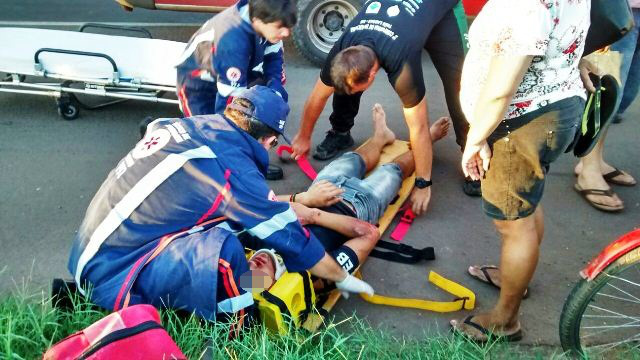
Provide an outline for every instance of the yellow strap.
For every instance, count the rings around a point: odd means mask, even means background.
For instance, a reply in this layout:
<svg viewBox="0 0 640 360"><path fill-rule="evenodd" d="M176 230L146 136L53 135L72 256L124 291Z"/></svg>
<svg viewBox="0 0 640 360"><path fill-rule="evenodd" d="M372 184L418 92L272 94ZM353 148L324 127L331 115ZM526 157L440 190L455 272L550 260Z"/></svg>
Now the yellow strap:
<svg viewBox="0 0 640 360"><path fill-rule="evenodd" d="M462 309L471 310L475 308L475 294L470 290L457 283L445 278L430 270L428 280L436 286L449 293L457 297L457 299L450 301L433 301L420 299L400 298L377 295L370 296L363 293L359 295L366 301L375 304L391 306L397 307L412 308L437 312L454 312ZM361 274L359 272L355 275L361 278Z"/></svg>

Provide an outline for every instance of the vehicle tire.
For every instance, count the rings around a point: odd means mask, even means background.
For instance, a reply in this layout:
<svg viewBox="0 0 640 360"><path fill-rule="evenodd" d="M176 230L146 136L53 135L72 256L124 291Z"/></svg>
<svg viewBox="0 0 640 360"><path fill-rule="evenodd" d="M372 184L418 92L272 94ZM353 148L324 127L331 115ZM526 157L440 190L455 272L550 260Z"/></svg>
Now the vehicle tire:
<svg viewBox="0 0 640 360"><path fill-rule="evenodd" d="M316 66L322 66L330 50L335 42L343 33L348 23L358 12L362 5L363 0L301 0L298 5L298 20L293 30L293 42L299 53Z"/></svg>
<svg viewBox="0 0 640 360"><path fill-rule="evenodd" d="M613 332L629 330L633 336L625 339L635 343L634 348L640 339L638 338L640 317L640 291L635 289L640 287L638 283L640 279L640 248L635 248L622 256L608 266L591 281L583 279L575 286L565 302L560 319L559 331L562 348L571 356L577 358L591 357L596 358L607 358L604 350L595 348L606 346L599 343L603 341L615 343L622 340ZM618 281L626 285L630 283L635 285L632 295L624 295L619 288ZM591 335L599 335L598 339L589 344L586 339ZM614 323L617 317L634 326ZM621 307L611 310L606 304L614 304ZM605 291L611 291L619 295L618 299ZM617 348L615 354L620 355L624 349ZM598 322L605 325L593 326L591 322ZM626 279L622 276L633 276L632 280ZM618 300L626 296L630 298L625 300ZM605 336L608 340L602 340ZM601 350L603 354L597 354ZM606 330L600 331L601 327ZM591 315L592 310L595 314Z"/></svg>

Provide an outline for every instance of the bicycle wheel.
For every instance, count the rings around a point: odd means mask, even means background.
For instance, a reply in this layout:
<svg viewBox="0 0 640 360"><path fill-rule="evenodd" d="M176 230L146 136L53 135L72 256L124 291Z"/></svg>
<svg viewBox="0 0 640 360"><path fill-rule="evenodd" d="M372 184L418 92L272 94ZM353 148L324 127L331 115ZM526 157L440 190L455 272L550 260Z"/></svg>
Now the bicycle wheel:
<svg viewBox="0 0 640 360"><path fill-rule="evenodd" d="M586 358L629 359L640 359L640 248L636 248L627 253L608 266L591 281L582 280L576 285L566 301L560 319L560 338L563 349L573 356Z"/></svg>

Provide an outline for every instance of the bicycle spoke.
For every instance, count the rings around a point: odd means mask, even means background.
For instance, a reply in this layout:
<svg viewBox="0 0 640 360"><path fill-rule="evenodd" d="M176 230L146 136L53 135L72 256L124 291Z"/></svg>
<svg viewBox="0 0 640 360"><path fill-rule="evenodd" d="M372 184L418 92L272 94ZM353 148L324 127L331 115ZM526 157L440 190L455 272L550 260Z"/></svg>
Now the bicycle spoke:
<svg viewBox="0 0 640 360"><path fill-rule="evenodd" d="M630 323L618 325L608 325L594 326L590 326L582 327L582 329L606 329L621 328L625 328L640 327L640 324L636 324L636 323L640 323L640 320L637 320L631 323Z"/></svg>
<svg viewBox="0 0 640 360"><path fill-rule="evenodd" d="M595 294L599 296L607 297L623 301L640 304L640 302L639 301L635 301L631 299L621 298L623 297L615 296L610 294L600 293Z"/></svg>
<svg viewBox="0 0 640 360"><path fill-rule="evenodd" d="M583 315L583 318L603 318L610 319L623 318L619 316L601 315Z"/></svg>
<svg viewBox="0 0 640 360"><path fill-rule="evenodd" d="M629 296L633 298L636 302L640 302L640 299L625 291L615 286L610 282L607 282L606 284L611 287L623 293L624 294ZM636 286L640 286L640 285L626 279L615 276L611 276L611 275L608 277L623 281Z"/></svg>
<svg viewBox="0 0 640 360"><path fill-rule="evenodd" d="M628 283L635 286L640 287L640 284L634 282L627 279L623 278L613 275L607 274L608 277ZM607 284L609 284L608 282ZM640 299L639 300L640 302Z"/></svg>
<svg viewBox="0 0 640 360"><path fill-rule="evenodd" d="M635 320L637 319L631 316L619 313L614 311L599 307L595 305L591 304L588 306L604 312L616 315L622 318L626 318L631 320Z"/></svg>
<svg viewBox="0 0 640 360"><path fill-rule="evenodd" d="M629 323L620 325L605 325L598 327L581 327L581 329L602 329L604 330L594 332L587 335L583 335L579 336L583 339L586 339L592 337L596 335L602 335L602 334L610 332L612 330L623 328L636 327L640 327L640 325L633 325L631 324L636 323L639 321L637 321Z"/></svg>
<svg viewBox="0 0 640 360"><path fill-rule="evenodd" d="M614 325L588 326L581 326L581 333L580 338L585 339L598 335L601 335L612 330L616 329L634 327L640 327L640 325L633 325L639 323L640 323L640 319L629 316L622 314L606 309L598 307L594 305L589 305L589 306L605 312L611 313L618 316L616 318L630 320L632 320L624 324ZM582 335L582 329L602 329L602 330Z"/></svg>
<svg viewBox="0 0 640 360"><path fill-rule="evenodd" d="M624 340L619 341L611 343L605 344L596 345L590 348L597 348L607 346L604 350L605 351L611 349L616 346L623 344L627 342L635 341L640 339L640 334L636 334ZM636 347L638 346L633 346Z"/></svg>

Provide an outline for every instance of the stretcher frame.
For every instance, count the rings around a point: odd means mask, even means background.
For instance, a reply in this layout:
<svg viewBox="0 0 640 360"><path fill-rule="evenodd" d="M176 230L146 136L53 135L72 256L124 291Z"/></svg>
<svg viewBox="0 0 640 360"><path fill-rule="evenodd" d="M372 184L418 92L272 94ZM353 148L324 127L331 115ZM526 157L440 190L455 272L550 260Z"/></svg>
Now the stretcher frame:
<svg viewBox="0 0 640 360"><path fill-rule="evenodd" d="M8 75L0 81L0 92L48 96L56 99L59 115L66 120L76 119L79 115L80 108L92 110L101 108L130 100L137 100L157 103L178 104L178 100L162 97L167 93L175 93L175 87L167 84L159 84L143 83L135 78L127 79L120 77L118 65L112 57L104 53L43 47L34 52L34 73L27 73L2 71ZM56 73L48 71L39 60L42 53L55 53L83 57L94 57L103 59L111 65L113 71L111 78L104 79L100 78L79 77ZM82 25L78 31L83 32L89 28L100 28L142 33L148 38L152 38L148 30L137 27L119 26L103 24L88 23ZM115 99L96 105L89 105L82 103L75 95L77 94L106 97ZM60 80L60 82L30 82L34 75L46 79Z"/></svg>

